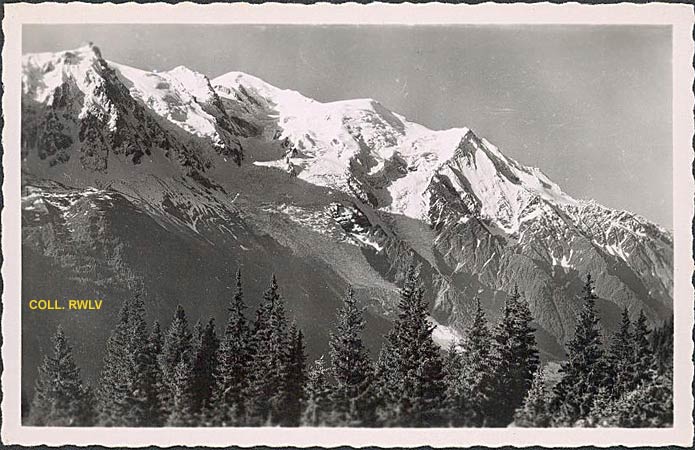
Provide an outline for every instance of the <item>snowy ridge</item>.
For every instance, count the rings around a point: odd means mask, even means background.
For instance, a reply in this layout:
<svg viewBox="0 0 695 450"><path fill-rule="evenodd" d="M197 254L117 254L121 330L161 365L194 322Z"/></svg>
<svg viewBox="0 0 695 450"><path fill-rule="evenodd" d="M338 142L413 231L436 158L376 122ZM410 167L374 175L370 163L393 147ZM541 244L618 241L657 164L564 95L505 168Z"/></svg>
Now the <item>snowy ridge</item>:
<svg viewBox="0 0 695 450"><path fill-rule="evenodd" d="M505 156L488 141L479 139L467 127L436 131L411 122L372 99L360 99L322 103L303 96L295 91L278 89L255 77L238 72L232 72L212 80L221 97L239 98L238 92L250 92L272 107L277 123L276 138L288 142L291 148L287 160L266 161L255 164L281 168L294 167L300 179L316 184L351 192L350 180L353 176L363 185L378 185L376 196L385 198L377 204L382 210L425 221L430 207L428 189L435 176L447 176L463 196L467 191L476 198L482 215L496 223L500 230L509 234L517 233L522 219L521 214L536 196L557 204L576 204L575 200L565 194L538 169L524 166ZM355 162L362 166L359 174L353 169Z"/></svg>
<svg viewBox="0 0 695 450"><path fill-rule="evenodd" d="M109 61L109 65L116 69L133 97L141 101L157 114L185 130L193 134L210 139L213 144L222 146L222 140L215 126L215 118L210 114L204 111L197 99L203 100L212 98L214 94L211 88L206 90L207 79L204 75L179 67L168 72L153 73L115 63Z"/></svg>

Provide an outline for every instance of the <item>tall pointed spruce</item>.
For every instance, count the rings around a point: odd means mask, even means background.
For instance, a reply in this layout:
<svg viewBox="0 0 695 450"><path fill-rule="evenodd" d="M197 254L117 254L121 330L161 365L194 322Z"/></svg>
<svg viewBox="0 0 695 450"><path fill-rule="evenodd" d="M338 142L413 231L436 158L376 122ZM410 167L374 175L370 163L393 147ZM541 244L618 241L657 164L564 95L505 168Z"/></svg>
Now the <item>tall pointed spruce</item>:
<svg viewBox="0 0 695 450"><path fill-rule="evenodd" d="M246 409L248 398L249 374L252 357L251 331L245 313L246 307L243 294L241 274L240 268L236 274L236 289L228 307L228 320L219 350L219 361L216 376L216 385L214 413L217 417L215 421L221 425L241 425L245 424Z"/></svg>
<svg viewBox="0 0 695 450"><path fill-rule="evenodd" d="M172 410L177 367L181 361L185 361L189 368L192 357L192 347L193 341L186 314L182 306L178 305L173 319L167 331L160 357L160 366L161 366L166 389L167 408Z"/></svg>
<svg viewBox="0 0 695 450"><path fill-rule="evenodd" d="M194 403L194 394L192 390L192 369L189 359L183 358L177 362L173 372L173 378L170 384L170 413L167 420L167 426L178 427L183 427L194 426L197 424L196 415L191 408Z"/></svg>
<svg viewBox="0 0 695 450"><path fill-rule="evenodd" d="M592 277L588 274L582 296L584 304L578 316L574 336L567 345L567 360L562 363L560 371L563 375L562 379L555 387L556 401L555 408L558 412L559 422L572 426L579 419L587 417L600 390L605 385L606 377L606 368L599 324L599 319L596 313L595 301L598 297L594 293Z"/></svg>
<svg viewBox="0 0 695 450"><path fill-rule="evenodd" d="M91 400L85 387L82 383L79 369L73 360L72 349L67 340L60 325L53 337L53 354L45 356L42 364L39 368L39 375L36 382L34 397L31 408L30 423L35 426L90 426L93 414Z"/></svg>
<svg viewBox="0 0 695 450"><path fill-rule="evenodd" d="M445 386L443 362L438 347L432 339L433 326L428 319L427 303L424 299L424 292L419 280L415 267L411 265L407 271L398 308L398 317L394 323L394 327L389 334L384 349L389 355L381 354L379 372L383 385L379 390L386 400L381 405L381 416L396 425L407 426L440 426L445 422L444 405Z"/></svg>
<svg viewBox="0 0 695 450"><path fill-rule="evenodd" d="M304 340L302 331L293 323L289 331L290 345L284 380L284 389L285 395L283 409L285 417L282 424L285 426L296 427L300 425L303 406L304 408L304 387L306 383L306 356Z"/></svg>
<svg viewBox="0 0 695 450"><path fill-rule="evenodd" d="M613 337L607 357L612 383L610 391L612 397L617 398L627 391L635 388L635 367L634 363L635 357L633 347L633 334L631 328L631 322L627 308L623 308L620 327Z"/></svg>
<svg viewBox="0 0 695 450"><path fill-rule="evenodd" d="M285 395L284 376L287 370L289 342L284 303L279 293L277 281L273 275L270 288L264 293L264 300L257 311L253 334L254 355L251 366L248 409L250 425L274 425L281 424L285 418L285 412L282 408Z"/></svg>
<svg viewBox="0 0 695 450"><path fill-rule="evenodd" d="M215 374L217 369L218 359L219 340L216 333L214 319L210 319L200 333L199 341L195 347L196 351L193 359L191 384L193 402L191 409L194 414L199 414L210 407L212 400L215 387Z"/></svg>
<svg viewBox="0 0 695 450"><path fill-rule="evenodd" d="M451 424L455 426L487 426L490 422L493 391L495 387L495 379L491 360L492 342L492 337L485 314L478 298L476 298L476 307L472 321L466 330L461 343L461 359L458 364L461 369L457 377L452 377L451 383L448 387L448 402Z"/></svg>
<svg viewBox="0 0 695 450"><path fill-rule="evenodd" d="M155 321L147 342L144 365L145 387L146 390L145 395L147 400L146 415L143 425L152 427L161 426L165 423L164 398L164 382L159 360L163 344L163 338L160 327L159 322Z"/></svg>
<svg viewBox="0 0 695 450"><path fill-rule="evenodd" d="M148 424L150 418L149 389L149 378L147 373L148 359L148 337L147 328L144 318L144 308L141 295L137 294L132 298L124 302L119 314L119 321L108 340L104 362L96 391L99 423L104 426L143 426Z"/></svg>
<svg viewBox="0 0 695 450"><path fill-rule="evenodd" d="M338 310L336 332L330 334L330 340L332 371L336 384L333 394L333 400L337 418L343 425L348 426L368 425L374 421L371 402L369 398L370 385L373 375L371 362L368 351L363 342L362 335L365 325L365 321L363 316L364 310L357 305L352 287L348 287L347 291L343 299L343 304Z"/></svg>
<svg viewBox="0 0 695 450"><path fill-rule="evenodd" d="M635 373L634 384L637 385L656 378L656 365L649 339L650 331L647 325L647 319L642 309L635 323L633 339L634 359L634 367Z"/></svg>
<svg viewBox="0 0 695 450"><path fill-rule="evenodd" d="M506 426L513 421L514 411L521 406L539 365L539 357L533 329L530 324L533 319L527 302L523 300L515 284L512 294L507 297L503 308L502 317L495 329L494 336L494 369L496 377L490 426Z"/></svg>

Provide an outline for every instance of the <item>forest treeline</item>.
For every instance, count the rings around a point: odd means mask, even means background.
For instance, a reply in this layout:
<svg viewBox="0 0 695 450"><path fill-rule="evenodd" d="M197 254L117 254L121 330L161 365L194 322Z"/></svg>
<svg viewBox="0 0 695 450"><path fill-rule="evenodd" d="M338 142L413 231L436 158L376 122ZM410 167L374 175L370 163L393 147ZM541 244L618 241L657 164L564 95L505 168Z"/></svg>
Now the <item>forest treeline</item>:
<svg viewBox="0 0 695 450"><path fill-rule="evenodd" d="M119 427L202 426L289 426L416 427L501 427L510 425L528 427L586 426L661 427L672 424L672 322L650 332L643 312L633 323L625 308L619 330L603 343L591 277L587 276L573 338L566 344L567 358L561 365L559 381L549 379L541 368L530 308L516 288L506 300L497 323L490 325L478 301L462 340L442 351L433 340L427 302L415 268L409 267L401 289L397 315L378 356L372 359L363 341L364 312L349 287L337 312L335 331L330 335L329 354L308 364L302 330L289 321L284 300L274 276L252 320L247 315L241 276L237 271L236 289L228 304L228 321L219 334L214 319L191 328L184 310L179 306L169 327L163 331L157 321L147 326L143 298L137 295L123 303L117 323L106 344L102 370L94 387L83 384L66 337L60 326L53 339L53 353L46 355L39 370L27 423L38 426L115 426Z"/></svg>

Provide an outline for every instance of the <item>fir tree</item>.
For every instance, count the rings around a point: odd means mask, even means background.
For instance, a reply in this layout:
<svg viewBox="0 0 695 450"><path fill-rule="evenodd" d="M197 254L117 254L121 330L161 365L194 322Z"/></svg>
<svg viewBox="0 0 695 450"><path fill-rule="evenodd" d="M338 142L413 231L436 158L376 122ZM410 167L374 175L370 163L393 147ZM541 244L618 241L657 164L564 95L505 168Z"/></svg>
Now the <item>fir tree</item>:
<svg viewBox="0 0 695 450"><path fill-rule="evenodd" d="M148 394L149 390L147 369L148 363L148 337L147 328L144 318L144 307L140 294L124 302L119 315L119 321L107 342L106 353L97 391L97 398L99 423L104 426L142 426L148 424L150 409Z"/></svg>
<svg viewBox="0 0 695 450"><path fill-rule="evenodd" d="M126 383L126 378L128 371L126 349L128 330L130 318L130 301L126 299L119 312L118 322L112 331L107 341L103 367L99 377L97 388L97 399L98 423L103 426L128 426L122 419L125 414L125 400L128 393L128 387Z"/></svg>
<svg viewBox="0 0 695 450"><path fill-rule="evenodd" d="M611 396L618 397L627 391L635 388L635 362L631 326L631 322L627 308L623 308L620 327L613 337L607 357L612 384L611 389Z"/></svg>
<svg viewBox="0 0 695 450"><path fill-rule="evenodd" d="M380 359L379 373L381 386L379 391L386 401L381 403L381 416L395 425L408 426L440 426L445 422L444 407L445 384L443 362L437 346L432 339L433 326L428 319L427 303L414 266L411 265L407 271L398 308L398 316L389 335Z"/></svg>
<svg viewBox="0 0 695 450"><path fill-rule="evenodd" d="M273 275L270 288L264 293L264 300L257 312L253 333L254 356L251 364L248 409L249 419L252 425L281 424L286 413L282 409L286 393L284 389L284 376L287 370L289 343L284 303L279 293L277 282Z"/></svg>
<svg viewBox="0 0 695 450"><path fill-rule="evenodd" d="M284 414L283 426L296 427L300 425L304 398L304 388L306 381L306 358L304 340L302 333L293 322L289 333L290 339L289 358L284 376L284 391L285 395L283 408Z"/></svg>
<svg viewBox="0 0 695 450"><path fill-rule="evenodd" d="M401 421L401 406L399 402L399 389L400 375L397 370L398 352L398 337L393 329L384 337L384 343L380 351L376 366L376 370L374 383L375 399L375 412L377 425L382 426L398 426Z"/></svg>
<svg viewBox="0 0 695 450"><path fill-rule="evenodd" d="M635 323L633 340L634 362L634 374L635 372L634 384L638 385L653 379L656 377L656 367L649 339L650 331L647 325L647 319L643 311L641 311Z"/></svg>
<svg viewBox="0 0 695 450"><path fill-rule="evenodd" d="M245 315L246 305L244 301L240 269L236 274L236 290L228 306L228 320L220 347L216 378L215 407L216 422L223 425L230 424L241 424L245 422L250 366L252 358L252 352L251 331Z"/></svg>
<svg viewBox="0 0 695 450"><path fill-rule="evenodd" d="M472 322L466 330L461 345L461 360L457 364L461 369L456 377L452 373L448 391L448 403L451 423L455 426L487 426L490 421L493 393L495 386L495 380L491 357L492 345L492 337L480 300L476 297L476 307Z"/></svg>
<svg viewBox="0 0 695 450"><path fill-rule="evenodd" d="M173 319L167 331L159 361L162 371L165 386L165 390L167 409L173 408L174 381L176 377L177 367L182 360L190 367L190 363L192 358L192 335L190 331L186 314L182 306L178 305Z"/></svg>
<svg viewBox="0 0 695 450"><path fill-rule="evenodd" d="M30 423L35 426L89 426L92 418L92 405L88 390L82 383L79 369L73 360L72 349L67 340L60 325L53 337L53 354L44 357L35 386L35 392L30 415Z"/></svg>
<svg viewBox="0 0 695 450"><path fill-rule="evenodd" d="M368 352L362 340L365 323L363 316L364 310L357 305L352 287L349 287L344 297L342 307L338 309L336 332L331 334L329 343L331 350L332 373L336 381L336 385L333 392L334 407L339 421L345 425L357 426L370 424L374 421L370 395L370 385L372 378L372 367Z"/></svg>
<svg viewBox="0 0 695 450"><path fill-rule="evenodd" d="M461 426L461 421L454 418L460 416L459 410L465 405L459 404L463 399L459 390L459 378L463 370L463 359L460 351L460 347L456 342L452 342L447 350L444 361L444 367L446 388L445 395L445 406L448 423L449 426Z"/></svg>
<svg viewBox="0 0 695 450"><path fill-rule="evenodd" d="M163 345L163 339L160 327L159 322L155 321L151 332L148 338L143 368L144 372L147 403L147 413L144 421L144 425L153 427L160 426L164 424L166 414L164 410L164 382L159 360Z"/></svg>
<svg viewBox="0 0 695 450"><path fill-rule="evenodd" d="M557 413L560 420L571 426L578 420L585 417L589 414L599 390L605 385L606 377L606 369L599 325L599 319L595 310L595 301L598 297L594 294L592 277L588 275L583 291L583 306L578 316L574 336L567 346L567 359L561 366L562 379L555 387Z"/></svg>
<svg viewBox="0 0 695 450"><path fill-rule="evenodd" d="M332 412L332 390L328 380L329 372L322 357L315 361L308 373L305 391L305 397L306 401L302 419L302 425L314 427L330 425Z"/></svg>
<svg viewBox="0 0 695 450"><path fill-rule="evenodd" d="M534 334L535 330L531 326L532 316L528 305L521 297L515 284L513 292L506 300L502 313L502 317L495 330L494 337L494 354L495 386L493 398L493 404L494 414L489 425L494 426L506 426L512 421L514 412L523 402L539 364L538 351Z"/></svg>
<svg viewBox="0 0 695 450"><path fill-rule="evenodd" d="M171 411L167 420L167 426L178 427L196 426L196 416L192 409L194 402L194 395L192 391L192 368L188 359L182 358L178 360L173 373L173 379L170 385L171 393L170 403Z"/></svg>
<svg viewBox="0 0 695 450"><path fill-rule="evenodd" d="M526 395L522 406L515 411L514 418L514 425L521 427L543 428L551 426L552 418L551 406L552 400L552 395L546 385L544 372L540 368L536 373L532 382L531 386Z"/></svg>
<svg viewBox="0 0 695 450"><path fill-rule="evenodd" d="M193 414L198 414L210 407L215 386L215 375L218 363L217 354L219 347L219 340L216 333L214 319L210 319L206 326L201 330L199 341L196 346L196 352L193 359L192 374L191 380L192 386L193 403L191 409Z"/></svg>

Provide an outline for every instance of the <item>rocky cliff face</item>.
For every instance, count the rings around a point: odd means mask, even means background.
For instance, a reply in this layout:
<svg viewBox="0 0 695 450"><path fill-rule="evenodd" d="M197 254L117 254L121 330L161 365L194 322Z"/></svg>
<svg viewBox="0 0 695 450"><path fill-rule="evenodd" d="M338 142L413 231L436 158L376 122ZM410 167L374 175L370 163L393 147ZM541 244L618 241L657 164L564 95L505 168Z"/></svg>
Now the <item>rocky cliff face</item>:
<svg viewBox="0 0 695 450"><path fill-rule="evenodd" d="M89 345L102 346L121 300L139 286L145 289L151 315L167 322L177 303L183 303L195 318L213 315L222 323L233 270L242 265L250 303L257 302L271 273L276 272L292 313L307 332L312 357L326 351L325 343L342 290L351 283L370 313L369 340L375 352L395 306L399 282L409 262L417 262L431 303L436 340L444 345L459 336L468 319L474 297L479 296L493 321L505 297L517 283L537 321L539 341L546 359L563 358L563 344L573 329L582 280L589 271L595 277L600 310L607 329L616 324L623 305L636 315L642 308L655 323L672 315L672 238L669 232L639 216L571 198L538 169L521 165L466 128L436 131L414 124L371 98L322 104L293 91L278 89L250 75L233 72L213 80L182 67L166 72L147 72L107 61L94 46L88 46L75 51L25 56L22 107L24 297L102 296L107 309L93 329ZM50 332L49 318L24 311L23 325L47 331L25 337L26 367L36 367L36 354ZM71 327L80 320L59 315L50 317ZM91 371L99 366L82 358Z"/></svg>

